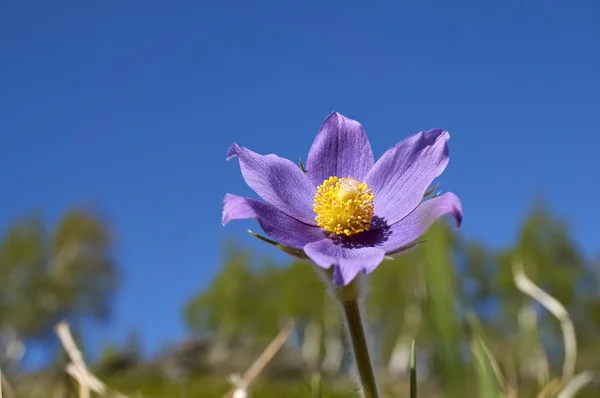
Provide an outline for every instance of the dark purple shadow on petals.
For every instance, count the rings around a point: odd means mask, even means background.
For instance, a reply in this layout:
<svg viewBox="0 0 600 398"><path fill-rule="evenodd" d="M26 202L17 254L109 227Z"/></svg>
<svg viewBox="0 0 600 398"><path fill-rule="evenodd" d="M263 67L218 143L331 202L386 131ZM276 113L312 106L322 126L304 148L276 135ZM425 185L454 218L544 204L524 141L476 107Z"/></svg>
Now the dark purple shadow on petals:
<svg viewBox="0 0 600 398"><path fill-rule="evenodd" d="M387 240L390 234L390 229L387 223L384 219L374 216L372 221L370 230L351 236L330 236L330 238L334 244L349 249L355 249L365 247L377 247Z"/></svg>
<svg viewBox="0 0 600 398"><path fill-rule="evenodd" d="M329 235L328 236L335 245L350 249L357 249L365 247L377 247L386 242L391 234L390 227L384 219L375 216L372 222L371 226L373 229L355 235L342 237ZM387 251L386 254L393 255L410 249L425 242L419 238L414 241L410 242L391 251Z"/></svg>

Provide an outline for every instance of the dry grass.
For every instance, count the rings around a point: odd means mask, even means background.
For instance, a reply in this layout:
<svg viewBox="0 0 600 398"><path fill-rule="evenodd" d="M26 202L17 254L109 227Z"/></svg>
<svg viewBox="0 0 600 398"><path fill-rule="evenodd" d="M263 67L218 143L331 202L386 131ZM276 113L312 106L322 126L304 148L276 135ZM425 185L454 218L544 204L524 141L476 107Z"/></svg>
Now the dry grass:
<svg viewBox="0 0 600 398"><path fill-rule="evenodd" d="M291 322L284 327L259 356L242 377L238 375L232 375L231 380L233 385L231 389L225 394L223 398L246 398L248 389L250 385L279 350L288 339L294 330L295 326L294 322Z"/></svg>
<svg viewBox="0 0 600 398"><path fill-rule="evenodd" d="M66 373L76 381L79 387L78 398L90 398L94 392L102 397L111 398L131 398L126 395L111 389L90 371L84 360L82 352L78 348L67 323L63 321L55 327L55 331L70 361L65 368ZM249 387L288 339L295 328L294 322L290 322L282 329L249 368L243 376L233 375L231 379L233 386L224 396L224 398L246 398ZM6 392L5 398L15 398L5 379L0 376ZM143 398L139 392L136 398ZM0 388L0 398L2 398L2 388Z"/></svg>
<svg viewBox="0 0 600 398"><path fill-rule="evenodd" d="M561 375L550 380L546 383L538 394L536 398L572 398L596 378L596 373L586 370L576 375L577 349L577 341L573 324L567 311L561 303L537 286L526 276L521 262L514 262L513 267L514 283L519 291L533 299L540 304L559 320L562 332L565 352ZM78 384L78 398L90 398L94 395L109 398L129 398L131 397L111 389L91 372L84 359L82 352L78 347L66 322L62 322L55 326L55 331L66 353L69 360L64 370ZM251 385L289 338L295 327L294 323L290 321L277 335L242 376L237 374L231 376L232 386L222 398L246 398ZM486 347L484 352L492 366L493 372L503 390L503 398L517 398L516 376L507 378L502 373L490 351ZM0 398L16 398L15 392L10 383L0 369ZM131 398L142 398L141 393Z"/></svg>
<svg viewBox="0 0 600 398"><path fill-rule="evenodd" d="M103 397L118 398L130 398L125 395L111 390L94 375L90 372L84 360L81 352L78 348L66 322L61 322L55 327L55 331L59 338L71 362L67 364L65 370L79 385L79 398L90 398L92 390Z"/></svg>
<svg viewBox="0 0 600 398"><path fill-rule="evenodd" d="M518 260L513 263L513 272L515 285L519 291L535 300L557 318L560 324L563 336L564 352L564 358L562 370L562 374L559 378L551 379L538 395L538 398L548 398L552 397L563 398L573 398L583 388L592 381L596 376L592 371L585 371L575 376L575 372L577 357L577 344L576 335L573 323L566 309L560 302L536 285L527 276L524 271L522 262Z"/></svg>

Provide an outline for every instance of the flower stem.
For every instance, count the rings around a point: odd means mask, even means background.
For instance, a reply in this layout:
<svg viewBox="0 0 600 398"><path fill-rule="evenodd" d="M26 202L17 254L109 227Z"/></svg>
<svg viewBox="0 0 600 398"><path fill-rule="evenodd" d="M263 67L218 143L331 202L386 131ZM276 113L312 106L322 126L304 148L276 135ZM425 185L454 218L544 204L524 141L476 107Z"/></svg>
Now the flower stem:
<svg viewBox="0 0 600 398"><path fill-rule="evenodd" d="M359 301L357 281L355 281L344 287L336 287L335 295L341 305L346 322L347 332L356 364L364 398L379 398L377 386L368 348L365 332L363 326Z"/></svg>
<svg viewBox="0 0 600 398"><path fill-rule="evenodd" d="M360 380L365 398L378 398L378 394L373 370L371 362L366 339L362 324L358 299L342 301L342 306L347 323L348 333L350 338L354 356L357 366Z"/></svg>

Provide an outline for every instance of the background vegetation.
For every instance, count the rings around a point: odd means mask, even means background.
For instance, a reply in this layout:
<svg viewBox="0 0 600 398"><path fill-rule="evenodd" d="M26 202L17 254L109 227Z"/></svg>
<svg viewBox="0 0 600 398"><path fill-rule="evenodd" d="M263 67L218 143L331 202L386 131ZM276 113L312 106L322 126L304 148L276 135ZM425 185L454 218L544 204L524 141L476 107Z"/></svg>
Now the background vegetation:
<svg viewBox="0 0 600 398"><path fill-rule="evenodd" d="M576 331L577 362L574 374L600 371L600 261L584 257L571 235L566 222L550 212L541 202L536 204L518 229L518 237L512 246L493 251L483 243L462 236L441 223L431 228L423 245L384 263L372 274L364 304L368 318L374 359L383 388L390 397L407 396L411 342L415 340L420 397L555 396L564 373L564 337L559 321L535 300L516 288L513 265L522 263L526 276L565 307ZM93 372L111 387L133 397L221 397L229 390L228 375L245 372L253 361L288 322L295 321L295 331L249 389L255 397L307 397L314 393L310 383L316 373L321 376L324 397L353 397L352 366L347 354L338 311L310 264L291 260L286 264L277 264L231 242L224 246L225 260L211 285L184 304L182 316L189 328L189 340L165 349L157 358L144 358L139 351L139 336L132 335L124 346L106 346L97 362L91 365ZM86 318L110 319L111 299L118 282L118 268L111 256L112 239L108 227L98 215L78 209L68 212L58 224L48 229L38 215L15 221L4 234L0 248L0 303L1 361L5 387L22 397L77 396L75 384L64 372L65 358L54 332L55 324L66 318L76 337L82 332L78 326ZM23 350L34 341L56 350L55 361L42 371L31 373L20 367ZM600 397L600 386L592 380L577 396Z"/></svg>

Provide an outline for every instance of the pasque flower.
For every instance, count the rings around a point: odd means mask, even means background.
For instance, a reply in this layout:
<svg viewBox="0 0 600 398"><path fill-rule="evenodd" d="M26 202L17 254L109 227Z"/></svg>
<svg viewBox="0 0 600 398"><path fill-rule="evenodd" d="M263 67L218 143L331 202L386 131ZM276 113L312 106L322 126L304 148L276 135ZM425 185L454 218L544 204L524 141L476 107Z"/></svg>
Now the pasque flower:
<svg viewBox="0 0 600 398"><path fill-rule="evenodd" d="M335 285L344 286L351 282L359 272L370 273L381 263L386 255L397 253L411 246L435 220L445 215L451 215L459 227L462 220L462 208L458 197L451 192L425 201L425 191L447 166L449 158L447 143L450 133L441 129L433 129L410 136L388 150L375 162L369 141L361 124L334 111L325 119L308 154L305 170L289 160L271 154L261 155L234 143L228 150L228 159L238 157L242 174L246 182L264 201L228 194L224 198L222 220L223 225L235 219L256 219L268 236L282 244L303 251L316 265L327 269L333 266L333 278Z"/></svg>

